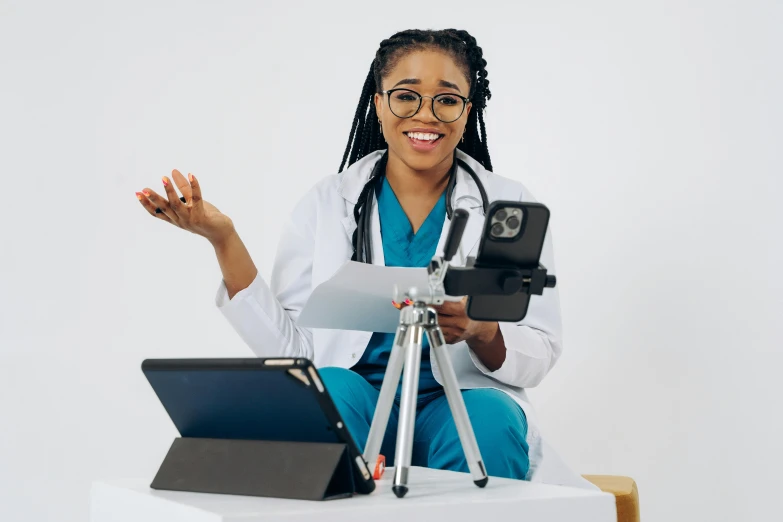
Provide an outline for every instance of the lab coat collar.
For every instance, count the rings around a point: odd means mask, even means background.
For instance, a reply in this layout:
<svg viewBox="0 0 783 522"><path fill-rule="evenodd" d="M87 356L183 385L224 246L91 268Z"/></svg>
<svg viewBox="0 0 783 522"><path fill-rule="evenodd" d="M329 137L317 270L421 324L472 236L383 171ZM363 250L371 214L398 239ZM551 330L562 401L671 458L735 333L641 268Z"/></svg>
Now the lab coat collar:
<svg viewBox="0 0 783 522"><path fill-rule="evenodd" d="M480 239L484 218L481 194L476 184L468 172L460 166L457 170L457 180L452 197L452 205L454 210L461 208L468 211L469 217L457 257L452 262L456 264L464 264L468 255L474 255L474 249ZM338 193L345 199L347 215L341 220L346 233L351 242L356 226L353 211L357 201L375 166L386 150L379 150L371 153L356 162L340 174ZM373 263L379 265L385 265L383 253L379 216L376 203L372 206L371 227L372 231ZM488 172L477 161L458 149L457 157L469 165L476 173L479 179L487 187ZM438 255L442 255L451 220L446 217L436 251Z"/></svg>

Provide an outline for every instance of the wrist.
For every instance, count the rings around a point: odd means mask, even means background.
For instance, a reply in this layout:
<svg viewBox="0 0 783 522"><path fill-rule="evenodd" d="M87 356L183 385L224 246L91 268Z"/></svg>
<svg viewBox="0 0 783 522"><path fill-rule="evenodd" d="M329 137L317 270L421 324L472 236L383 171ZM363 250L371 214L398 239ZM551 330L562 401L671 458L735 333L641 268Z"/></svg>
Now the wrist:
<svg viewBox="0 0 783 522"><path fill-rule="evenodd" d="M498 370L504 363L506 356L506 349L502 333L497 322L493 322L482 325L481 332L474 336L473 340L468 342L468 346L490 373Z"/></svg>
<svg viewBox="0 0 783 522"><path fill-rule="evenodd" d="M232 227L230 231L216 238L208 238L209 242L212 244L213 248L217 251L225 250L229 246L235 243L240 240L237 231Z"/></svg>
<svg viewBox="0 0 783 522"><path fill-rule="evenodd" d="M479 348L493 344L493 342L500 333L499 324L498 322L483 322L475 335L467 342L471 348Z"/></svg>

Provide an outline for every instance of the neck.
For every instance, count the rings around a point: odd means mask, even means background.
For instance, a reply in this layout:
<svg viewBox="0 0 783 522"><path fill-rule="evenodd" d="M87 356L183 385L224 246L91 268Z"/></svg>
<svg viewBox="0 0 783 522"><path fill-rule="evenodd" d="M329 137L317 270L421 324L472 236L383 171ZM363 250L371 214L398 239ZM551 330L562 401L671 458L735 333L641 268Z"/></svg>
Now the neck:
<svg viewBox="0 0 783 522"><path fill-rule="evenodd" d="M404 198L409 195L415 195L419 197L440 196L448 183L449 178L448 174L453 164L454 158L451 154L441 162L426 170L416 170L405 164L398 156L390 154L388 160L386 168L386 177L388 181L398 198Z"/></svg>

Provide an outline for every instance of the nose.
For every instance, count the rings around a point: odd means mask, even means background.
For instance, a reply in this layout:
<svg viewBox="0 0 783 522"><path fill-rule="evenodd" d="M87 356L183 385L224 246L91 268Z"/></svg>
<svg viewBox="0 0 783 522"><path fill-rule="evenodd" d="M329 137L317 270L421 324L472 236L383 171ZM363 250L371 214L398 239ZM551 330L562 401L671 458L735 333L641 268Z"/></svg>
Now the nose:
<svg viewBox="0 0 783 522"><path fill-rule="evenodd" d="M422 102L419 111L415 114L414 119L424 122L435 122L439 121L435 116L433 110L433 99L430 97L422 97Z"/></svg>

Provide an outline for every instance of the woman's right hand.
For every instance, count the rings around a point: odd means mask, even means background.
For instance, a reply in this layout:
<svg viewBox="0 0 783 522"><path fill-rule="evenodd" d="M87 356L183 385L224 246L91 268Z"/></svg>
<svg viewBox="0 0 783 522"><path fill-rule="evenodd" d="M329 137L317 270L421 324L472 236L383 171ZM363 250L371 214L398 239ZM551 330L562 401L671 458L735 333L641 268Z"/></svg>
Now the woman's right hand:
<svg viewBox="0 0 783 522"><path fill-rule="evenodd" d="M214 245L221 243L235 233L233 222L229 217L223 214L215 207L202 199L201 189L198 180L190 173L188 180L177 170L172 170L172 177L182 195L182 200L177 193L171 181L167 176L162 178L166 196L161 196L149 188L135 194L142 205L152 216L206 238Z"/></svg>

